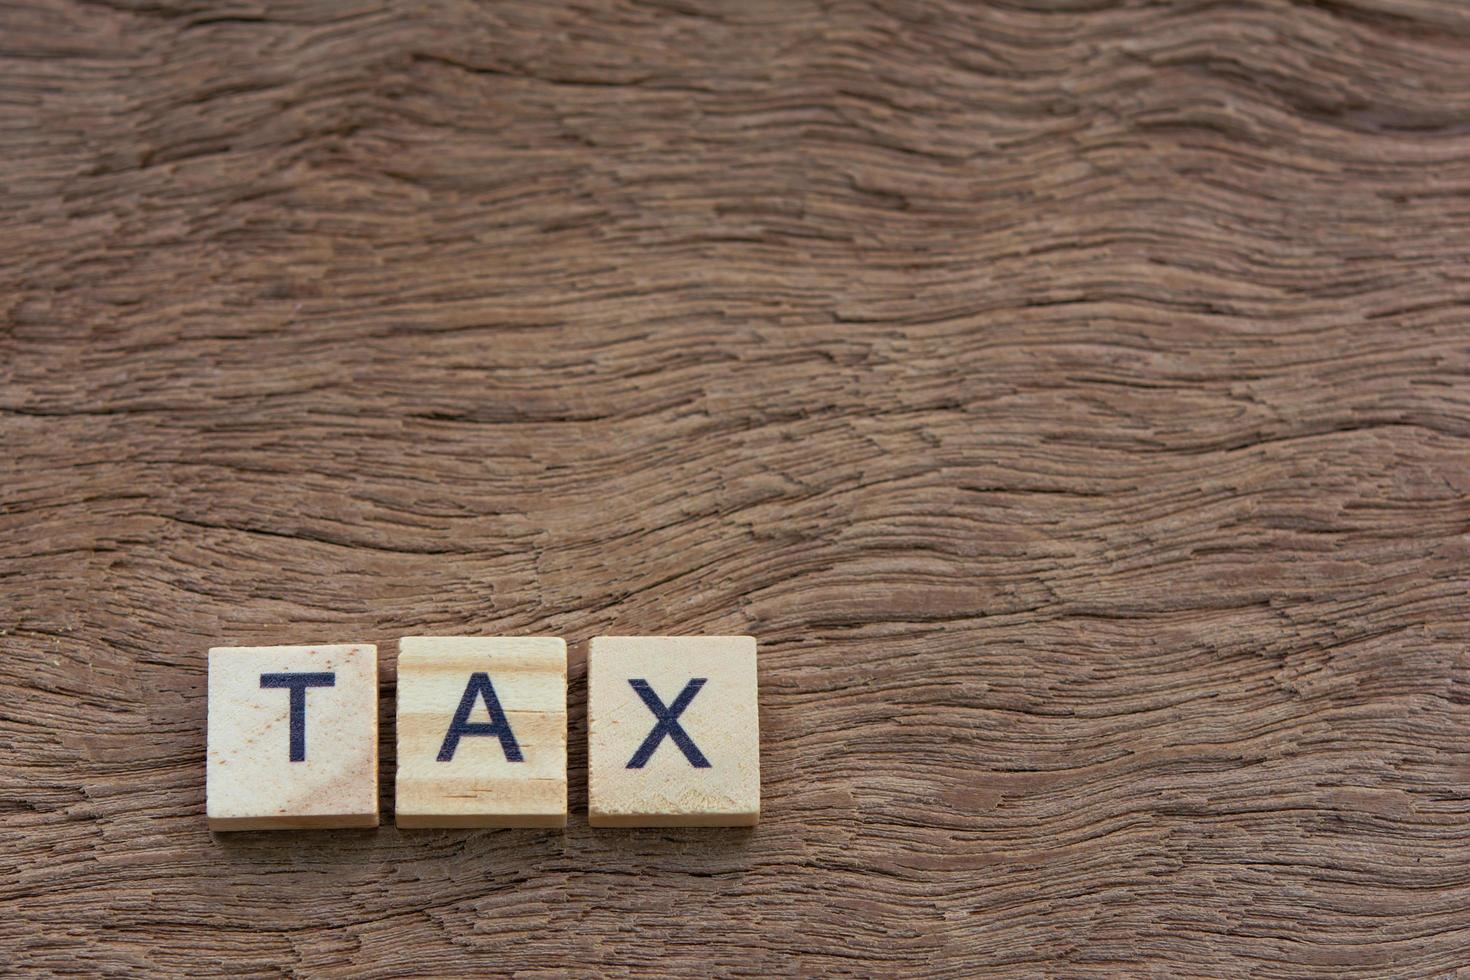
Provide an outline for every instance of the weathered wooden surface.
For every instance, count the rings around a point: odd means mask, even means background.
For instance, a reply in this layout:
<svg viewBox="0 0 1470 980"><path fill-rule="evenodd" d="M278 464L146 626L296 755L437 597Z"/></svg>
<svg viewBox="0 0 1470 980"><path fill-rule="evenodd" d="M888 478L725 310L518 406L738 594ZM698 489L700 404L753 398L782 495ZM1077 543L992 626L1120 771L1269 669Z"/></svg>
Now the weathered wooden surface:
<svg viewBox="0 0 1470 980"><path fill-rule="evenodd" d="M1470 539L1470 7L1446 0L1143 4L710 2L225 4L18 2L0 8L0 441L0 965L7 971L360 975L499 973L1216 974L1440 975L1470 963ZM552 633L572 642L570 828L544 831L318 832L209 837L204 824L205 649L211 645L363 640L383 647L383 809L391 815L395 638L431 632ZM597 633L752 633L761 639L765 822L755 831L590 831L586 825L585 639Z"/></svg>

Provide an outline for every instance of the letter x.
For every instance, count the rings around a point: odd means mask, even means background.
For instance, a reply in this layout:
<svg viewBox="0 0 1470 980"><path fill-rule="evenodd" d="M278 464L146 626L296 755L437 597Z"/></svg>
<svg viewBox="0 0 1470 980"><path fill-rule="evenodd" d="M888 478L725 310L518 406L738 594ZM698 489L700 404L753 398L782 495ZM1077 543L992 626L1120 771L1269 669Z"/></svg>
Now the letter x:
<svg viewBox="0 0 1470 980"><path fill-rule="evenodd" d="M677 721L679 717L706 683L707 678L694 678L689 681L671 705L666 707L645 679L629 679L630 684L657 719L657 723L627 764L626 768L635 769L643 768L666 735L677 745L694 768L711 768L711 764Z"/></svg>

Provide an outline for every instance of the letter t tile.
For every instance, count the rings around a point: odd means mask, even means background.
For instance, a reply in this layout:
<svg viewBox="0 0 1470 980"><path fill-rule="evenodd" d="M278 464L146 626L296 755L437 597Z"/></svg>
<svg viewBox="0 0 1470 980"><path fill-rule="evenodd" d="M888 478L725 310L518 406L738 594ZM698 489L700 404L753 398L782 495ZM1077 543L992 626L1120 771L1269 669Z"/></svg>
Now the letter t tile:
<svg viewBox="0 0 1470 980"><path fill-rule="evenodd" d="M378 691L376 646L344 645L212 648L208 654L207 817L210 830L278 829L376 826L378 822Z"/></svg>
<svg viewBox="0 0 1470 980"><path fill-rule="evenodd" d="M747 636L676 637L600 637L589 643L589 824L604 827L695 826L753 826L759 819L759 741L755 639Z"/></svg>

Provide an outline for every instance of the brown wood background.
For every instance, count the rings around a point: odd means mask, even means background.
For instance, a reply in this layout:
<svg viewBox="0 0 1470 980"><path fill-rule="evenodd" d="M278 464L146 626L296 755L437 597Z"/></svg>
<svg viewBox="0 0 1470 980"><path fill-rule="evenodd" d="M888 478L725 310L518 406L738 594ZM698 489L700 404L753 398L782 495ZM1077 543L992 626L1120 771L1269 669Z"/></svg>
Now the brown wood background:
<svg viewBox="0 0 1470 980"><path fill-rule="evenodd" d="M1470 963L1470 379L1470 5L1449 1L959 3L654 0L410 4L16 0L0 11L0 965L4 972L369 976L493 974L1224 975L1442 976ZM564 634L573 645L571 825L566 832L397 832L391 825L395 638L421 632ZM586 827L584 641L598 633L752 632L761 642L765 822L755 831L589 831ZM203 824L204 652L211 644L376 641L382 655L383 828L210 838Z"/></svg>

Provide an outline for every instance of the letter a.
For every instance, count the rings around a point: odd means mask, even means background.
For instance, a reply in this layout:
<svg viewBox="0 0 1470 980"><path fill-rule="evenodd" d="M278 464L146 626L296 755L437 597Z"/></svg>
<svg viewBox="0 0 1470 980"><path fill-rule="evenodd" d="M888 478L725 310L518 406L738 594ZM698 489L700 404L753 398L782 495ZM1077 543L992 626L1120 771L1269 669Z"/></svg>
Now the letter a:
<svg viewBox="0 0 1470 980"><path fill-rule="evenodd" d="M461 737L467 735L479 736L492 735L499 738L506 760L510 762L522 762L523 758L520 748L498 699L495 690L487 673L475 672L470 678L437 757L438 762L447 762L452 760ZM484 699L491 721L488 723L472 723L468 720L478 696Z"/></svg>

